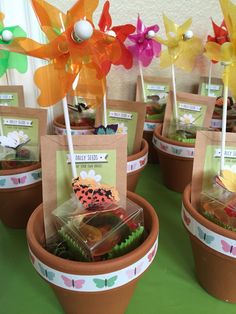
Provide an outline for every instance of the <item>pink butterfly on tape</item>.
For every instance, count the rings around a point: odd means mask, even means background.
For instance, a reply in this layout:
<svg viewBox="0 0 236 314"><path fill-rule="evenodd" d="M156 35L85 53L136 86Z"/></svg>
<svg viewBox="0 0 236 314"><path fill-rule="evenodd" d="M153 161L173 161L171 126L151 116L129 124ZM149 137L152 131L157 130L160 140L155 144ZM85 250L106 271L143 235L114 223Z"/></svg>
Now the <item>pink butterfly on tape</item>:
<svg viewBox="0 0 236 314"><path fill-rule="evenodd" d="M160 143L160 147L163 151L167 152L168 150L168 145L162 144L164 143Z"/></svg>
<svg viewBox="0 0 236 314"><path fill-rule="evenodd" d="M140 166L144 166L146 161L146 157L145 159L138 161L140 162Z"/></svg>
<svg viewBox="0 0 236 314"><path fill-rule="evenodd" d="M136 267L132 269L127 270L126 273L128 278L131 279L135 277L141 273L143 265L143 262L141 263Z"/></svg>
<svg viewBox="0 0 236 314"><path fill-rule="evenodd" d="M223 240L221 240L221 242L222 248L224 252L229 253L235 256L236 256L236 247L232 245L231 245L225 241Z"/></svg>
<svg viewBox="0 0 236 314"><path fill-rule="evenodd" d="M148 258L149 262L151 262L155 256L157 249L157 244L156 244L153 250L151 250L153 251L148 254Z"/></svg>
<svg viewBox="0 0 236 314"><path fill-rule="evenodd" d="M81 289L83 286L85 282L85 280L74 280L67 277L63 275L61 275L62 280L63 279L65 286L66 286L70 288L72 287L76 289Z"/></svg>
<svg viewBox="0 0 236 314"><path fill-rule="evenodd" d="M24 184L26 182L27 176L24 176L20 178L12 177L11 179L14 185Z"/></svg>
<svg viewBox="0 0 236 314"><path fill-rule="evenodd" d="M191 219L187 216L185 212L183 212L183 218L186 224L189 226L190 222L191 224Z"/></svg>

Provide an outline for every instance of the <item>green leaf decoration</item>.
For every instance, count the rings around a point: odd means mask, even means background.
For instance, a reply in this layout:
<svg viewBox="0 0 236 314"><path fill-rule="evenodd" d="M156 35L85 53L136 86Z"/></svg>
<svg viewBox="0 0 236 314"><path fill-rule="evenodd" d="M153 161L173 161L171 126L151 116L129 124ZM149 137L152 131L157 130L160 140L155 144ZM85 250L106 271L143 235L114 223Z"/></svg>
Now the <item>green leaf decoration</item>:
<svg viewBox="0 0 236 314"><path fill-rule="evenodd" d="M144 228L145 227L141 226L134 231L122 242L114 247L111 252L108 253L108 259L111 259L122 256L130 252L139 246L142 242L142 240L144 232Z"/></svg>
<svg viewBox="0 0 236 314"><path fill-rule="evenodd" d="M234 228L224 223L218 219L212 214L208 212L202 211L203 216L214 223L224 228L225 229L235 232L236 232L236 228Z"/></svg>

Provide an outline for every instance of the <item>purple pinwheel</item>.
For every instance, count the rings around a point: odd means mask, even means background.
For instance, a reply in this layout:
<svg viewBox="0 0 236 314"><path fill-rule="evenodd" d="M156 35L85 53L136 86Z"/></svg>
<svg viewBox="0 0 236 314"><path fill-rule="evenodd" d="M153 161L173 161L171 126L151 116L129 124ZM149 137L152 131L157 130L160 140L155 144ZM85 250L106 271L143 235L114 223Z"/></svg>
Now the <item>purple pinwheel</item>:
<svg viewBox="0 0 236 314"><path fill-rule="evenodd" d="M128 36L129 40L133 42L135 44L133 45L128 47L128 48L136 59L141 63L143 67L145 67L149 66L152 61L153 58L159 56L161 52L161 44L154 39L154 38L156 34L159 30L159 26L156 24L149 27L146 27L143 23L139 15L138 16L137 23L136 34Z"/></svg>

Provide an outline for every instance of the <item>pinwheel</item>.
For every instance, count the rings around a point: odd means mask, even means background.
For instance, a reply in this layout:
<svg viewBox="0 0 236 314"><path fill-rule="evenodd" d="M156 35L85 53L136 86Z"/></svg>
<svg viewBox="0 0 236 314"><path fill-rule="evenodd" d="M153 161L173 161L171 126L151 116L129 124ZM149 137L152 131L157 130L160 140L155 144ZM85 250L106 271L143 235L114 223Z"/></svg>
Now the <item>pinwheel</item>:
<svg viewBox="0 0 236 314"><path fill-rule="evenodd" d="M28 67L27 58L26 56L15 53L14 53L7 51L1 51L0 54L0 77L1 77L5 74L7 74L7 70L10 69L15 69L20 73L24 73L26 72ZM5 27L3 22L5 17L3 13L0 13L0 44L10 44L14 38L19 37L25 37L26 35L25 31L19 26L9 26Z"/></svg>
<svg viewBox="0 0 236 314"><path fill-rule="evenodd" d="M229 42L228 31L226 28L226 26L224 20L222 22L220 26L218 26L212 19L212 25L214 33L214 36L208 35L207 40L207 42L213 42L217 43L221 45L225 43L225 42ZM208 79L209 77L208 86L208 96L211 96L211 87L212 69L212 65L213 63L217 63L219 61L214 60L210 60L209 72Z"/></svg>
<svg viewBox="0 0 236 314"><path fill-rule="evenodd" d="M193 32L189 29L192 23L192 19L191 18L186 21L180 26L176 24L172 21L165 15L163 15L163 18L166 34L167 39L163 39L159 37L155 39L168 48L161 53L160 60L160 67L165 68L171 66L172 72L173 93L174 97L174 109L176 121L178 121L178 115L176 93L175 70L174 65L186 71L192 71L195 61L197 56L201 54L202 50L202 46L201 41L197 36L193 36Z"/></svg>
<svg viewBox="0 0 236 314"><path fill-rule="evenodd" d="M124 43L128 36L134 32L135 31L135 27L133 25L129 24L121 25L112 27L112 20L111 16L109 12L110 6L110 2L106 1L103 7L103 10L98 24L101 31L107 34L116 38L117 38L120 48L121 52L121 56L120 59L115 62L114 61L114 65L123 65L126 69L130 69L132 67L133 63L133 58L131 53L126 47ZM106 65L109 69L112 63Z"/></svg>
<svg viewBox="0 0 236 314"><path fill-rule="evenodd" d="M138 60L143 93L144 100L146 103L146 95L144 85L144 83L142 67L146 67L150 65L154 57L159 57L161 50L161 44L154 39L155 35L159 31L159 27L157 24L147 27L143 23L139 15L138 15L136 31L138 33L128 36L129 40L135 44L128 47L128 48L136 59Z"/></svg>
<svg viewBox="0 0 236 314"><path fill-rule="evenodd" d="M68 92L72 90L74 94L90 94L94 96L97 101L102 99L105 89L105 77L108 70L101 65L107 62L113 63L120 59L121 53L119 43L117 39L95 29L92 20L92 16L98 4L98 0L78 0L69 10L66 14L44 1L36 0L32 0L33 7L43 31L47 37L49 42L48 44L41 44L29 38L16 38L8 45L0 45L1 49L17 52L44 59L49 60L49 64L40 68L36 71L34 79L36 84L41 91L38 101L41 106L47 106L55 103L62 99L67 131L67 136L71 159L72 172L74 177L77 177L75 163L67 103L65 97ZM112 49L110 43L113 42Z"/></svg>
<svg viewBox="0 0 236 314"><path fill-rule="evenodd" d="M205 47L205 54L210 60L214 60L218 62L221 62L224 66L223 80L224 84L224 102L223 107L222 128L221 151L221 174L224 169L224 163L226 131L227 113L227 109L228 89L230 89L234 98L236 95L236 89L235 85L236 75L236 41L235 37L236 25L236 6L229 0L220 0L221 7L223 12L225 22L229 35L229 42L227 41L222 44L215 42L208 42Z"/></svg>

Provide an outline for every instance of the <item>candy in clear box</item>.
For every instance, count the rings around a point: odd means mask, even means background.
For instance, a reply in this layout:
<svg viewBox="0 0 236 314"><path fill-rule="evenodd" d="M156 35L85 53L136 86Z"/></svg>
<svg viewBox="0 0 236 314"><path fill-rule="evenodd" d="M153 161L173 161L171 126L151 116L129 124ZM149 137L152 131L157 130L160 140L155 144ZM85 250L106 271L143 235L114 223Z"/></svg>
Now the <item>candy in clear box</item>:
<svg viewBox="0 0 236 314"><path fill-rule="evenodd" d="M55 219L58 232L61 242L65 243L71 259L82 261L97 261L117 257L125 254L132 250L136 247L141 244L144 236L144 232L143 209L138 205L127 199L125 209L115 203L98 205L89 209L84 208L77 198L74 197L59 207L53 212Z"/></svg>
<svg viewBox="0 0 236 314"><path fill-rule="evenodd" d="M228 229L236 229L236 193L231 192L219 184L215 183L212 188L202 192L201 195L201 211L206 217Z"/></svg>

